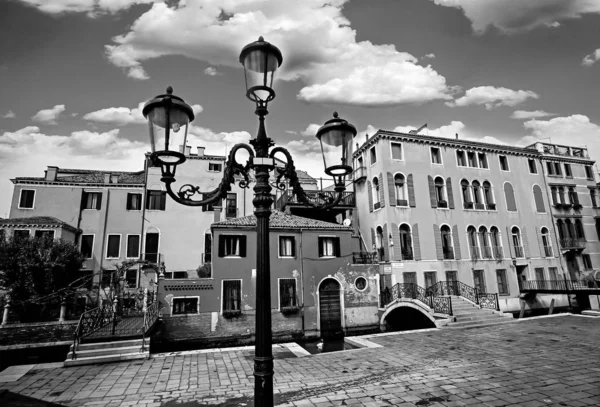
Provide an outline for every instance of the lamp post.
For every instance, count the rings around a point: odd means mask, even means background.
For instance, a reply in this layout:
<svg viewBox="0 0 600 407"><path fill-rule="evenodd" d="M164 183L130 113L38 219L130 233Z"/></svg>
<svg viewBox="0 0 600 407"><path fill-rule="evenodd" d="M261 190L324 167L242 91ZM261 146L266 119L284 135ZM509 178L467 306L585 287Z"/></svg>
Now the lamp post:
<svg viewBox="0 0 600 407"><path fill-rule="evenodd" d="M200 187L189 184L182 185L176 193L173 187L177 166L186 161L185 152L187 132L190 123L194 118L193 110L181 98L174 95L171 87L167 87L167 93L148 101L143 109L144 116L148 119L152 149L151 160L161 167L161 181L165 183L167 193L174 201L187 206L198 206L215 203L225 198L237 175L242 177L237 184L242 188L249 188L251 170L255 171L254 202L256 221L257 273L256 290L256 329L254 374L255 378L254 403L258 407L273 407L273 366L271 320L270 258L269 237L269 219L273 202L269 174L275 167L275 154L283 154L286 159L285 167L277 170L274 186L282 191L287 188L282 178L286 178L299 202L307 206L326 209L334 207L341 201L345 187L345 177L353 170L348 161L348 146L357 132L353 125L338 117L337 113L318 130L316 136L321 146L326 173L334 178L336 196L320 203L312 202L300 185L291 154L284 147L273 147L275 142L267 136L264 123L268 105L276 96L272 87L274 76L282 61L282 55L278 48L259 37L258 41L249 44L242 49L239 59L244 68L247 98L255 103L259 124L257 135L248 145L243 143L237 144L231 149L224 170L224 176L217 188L211 191L200 191ZM246 150L249 155L248 161L243 165L236 161L235 156L239 150ZM192 199L196 195L201 195L202 200Z"/></svg>

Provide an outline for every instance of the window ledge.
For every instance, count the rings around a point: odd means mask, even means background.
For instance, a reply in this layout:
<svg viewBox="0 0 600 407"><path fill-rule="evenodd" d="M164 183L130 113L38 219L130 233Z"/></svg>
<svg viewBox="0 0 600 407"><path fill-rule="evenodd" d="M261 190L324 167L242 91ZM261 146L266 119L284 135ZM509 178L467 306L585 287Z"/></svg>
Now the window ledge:
<svg viewBox="0 0 600 407"><path fill-rule="evenodd" d="M296 257L294 256L278 256L279 259L296 259Z"/></svg>
<svg viewBox="0 0 600 407"><path fill-rule="evenodd" d="M25 207L19 207L16 209L25 210L31 210L35 209L33 207L29 208Z"/></svg>
<svg viewBox="0 0 600 407"><path fill-rule="evenodd" d="M330 259L337 258L337 256L320 256L321 259Z"/></svg>
<svg viewBox="0 0 600 407"><path fill-rule="evenodd" d="M221 258L232 259L240 259L244 257L239 256L226 256L228 255L224 256Z"/></svg>

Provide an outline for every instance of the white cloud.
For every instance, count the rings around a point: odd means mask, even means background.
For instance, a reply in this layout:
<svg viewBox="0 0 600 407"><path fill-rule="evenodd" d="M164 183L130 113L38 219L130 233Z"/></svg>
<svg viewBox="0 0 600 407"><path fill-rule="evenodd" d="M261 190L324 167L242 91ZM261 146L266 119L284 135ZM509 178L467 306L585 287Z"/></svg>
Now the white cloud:
<svg viewBox="0 0 600 407"><path fill-rule="evenodd" d="M85 12L91 17L108 12L113 13L127 9L136 4L143 4L153 2L157 0L18 0L27 5L34 7L43 12L50 14L77 13Z"/></svg>
<svg viewBox="0 0 600 407"><path fill-rule="evenodd" d="M424 59L433 59L435 58L435 54L431 53L425 55L421 58Z"/></svg>
<svg viewBox="0 0 600 407"><path fill-rule="evenodd" d="M451 107L475 105L485 105L486 109L490 110L497 107L504 106L515 106L524 102L529 98L539 99L539 95L531 91L519 90L517 91L502 87L497 88L492 86L482 86L472 88L466 91L465 95L453 101L446 102L446 105Z"/></svg>
<svg viewBox="0 0 600 407"><path fill-rule="evenodd" d="M575 114L570 116L553 118L548 120L531 120L524 123L524 127L532 132L531 134L521 139L518 143L522 145L529 145L539 140L550 137L552 143L573 146L587 146L591 158L596 160L600 159L600 126L592 122L586 115Z"/></svg>
<svg viewBox="0 0 600 407"><path fill-rule="evenodd" d="M587 67L591 66L600 59L600 47L590 54L586 55L582 61L582 65Z"/></svg>
<svg viewBox="0 0 600 407"><path fill-rule="evenodd" d="M529 119L540 118L544 117L555 116L556 114L546 112L542 110L529 111L517 110L515 111L514 111L510 117L513 119Z"/></svg>
<svg viewBox="0 0 600 407"><path fill-rule="evenodd" d="M438 5L460 9L471 22L473 31L478 34L482 34L490 27L494 27L504 33L511 34L528 31L540 27L560 27L559 21L580 18L583 14L594 13L600 13L600 2L596 0L528 0L524 1L504 0L432 0Z"/></svg>
<svg viewBox="0 0 600 407"><path fill-rule="evenodd" d="M2 116L2 118L9 119L15 118L16 116L16 114L11 110L9 110L6 114Z"/></svg>
<svg viewBox="0 0 600 407"><path fill-rule="evenodd" d="M118 107L113 107L102 109L88 113L83 116L84 120L102 123L108 123L120 126L128 124L141 124L146 123L146 119L143 117L142 110L145 102L140 102L136 108ZM196 116L203 111L202 105L194 104L192 108Z"/></svg>
<svg viewBox="0 0 600 407"><path fill-rule="evenodd" d="M65 111L65 105L56 105L50 109L44 109L39 111L33 116L31 118L33 121L45 124L53 125L57 124L56 120L61 113Z"/></svg>
<svg viewBox="0 0 600 407"><path fill-rule="evenodd" d="M204 70L204 74L210 76L215 76L222 75L222 73L218 71L217 70L216 68L212 67L208 67Z"/></svg>
<svg viewBox="0 0 600 407"><path fill-rule="evenodd" d="M142 66L143 61L169 55L180 55L208 62L213 67L223 66L240 67L238 56L243 46L260 35L281 48L284 58L279 78L286 81L299 80L306 85L298 94L299 99L309 102L369 106L392 105L403 103L421 103L434 100L450 100L453 89L446 84L446 80L430 66L421 66L413 55L396 50L395 45L375 45L368 41L356 42L356 33L342 14L342 7L348 0L313 0L300 2L293 0L264 0L260 1L234 0L219 2L207 0L187 0L171 7L164 2L157 2L131 25L129 32L113 38L114 44L106 46L107 56L113 64L126 70L130 76L142 79L149 77Z"/></svg>

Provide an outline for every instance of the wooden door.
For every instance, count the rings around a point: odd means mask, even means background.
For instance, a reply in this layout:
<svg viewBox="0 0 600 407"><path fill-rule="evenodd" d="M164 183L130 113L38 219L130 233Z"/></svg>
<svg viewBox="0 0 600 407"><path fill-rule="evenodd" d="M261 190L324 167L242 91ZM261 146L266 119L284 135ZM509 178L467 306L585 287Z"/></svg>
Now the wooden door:
<svg viewBox="0 0 600 407"><path fill-rule="evenodd" d="M341 315L340 292L340 285L335 279L327 279L321 283L319 290L320 320L320 328L322 335L328 333L341 332Z"/></svg>
<svg viewBox="0 0 600 407"><path fill-rule="evenodd" d="M158 263L159 258L158 260L159 234L157 233L146 233L145 250L144 259L152 263Z"/></svg>
<svg viewBox="0 0 600 407"><path fill-rule="evenodd" d="M448 290L450 295L459 295L459 294L457 272L458 271L452 270L448 270L450 271L446 271L446 277Z"/></svg>
<svg viewBox="0 0 600 407"><path fill-rule="evenodd" d="M474 286L478 291L480 293L485 293L486 291L483 270L474 270L473 272Z"/></svg>

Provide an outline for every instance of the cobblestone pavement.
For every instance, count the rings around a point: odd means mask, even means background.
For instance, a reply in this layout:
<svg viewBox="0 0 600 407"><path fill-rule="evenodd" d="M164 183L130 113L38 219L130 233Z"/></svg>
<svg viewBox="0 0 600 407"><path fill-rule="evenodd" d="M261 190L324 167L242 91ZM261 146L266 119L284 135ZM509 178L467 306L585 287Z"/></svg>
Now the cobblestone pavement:
<svg viewBox="0 0 600 407"><path fill-rule="evenodd" d="M435 330L369 338L383 348L358 349L298 358L288 351L277 350L275 365L276 404L288 406L515 406L600 406L600 318L573 316L561 316L520 321L516 323L475 329ZM152 358L148 360L82 367L33 370L15 382L0 384L0 388L69 406L97 406L195 407L209 405L232 406L251 406L253 390L252 351L239 350Z"/></svg>

